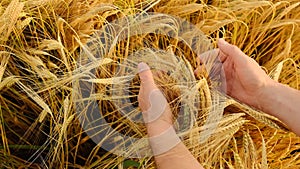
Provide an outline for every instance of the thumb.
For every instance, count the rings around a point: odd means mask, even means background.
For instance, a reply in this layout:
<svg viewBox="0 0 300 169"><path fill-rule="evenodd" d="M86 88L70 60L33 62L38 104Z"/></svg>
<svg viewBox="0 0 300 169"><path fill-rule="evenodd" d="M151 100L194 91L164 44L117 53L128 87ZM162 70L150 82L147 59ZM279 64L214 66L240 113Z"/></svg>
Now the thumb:
<svg viewBox="0 0 300 169"><path fill-rule="evenodd" d="M157 88L154 81L152 72L151 72L150 68L146 63L142 62L138 64L138 69L139 75L141 82L141 89L144 90L152 90Z"/></svg>
<svg viewBox="0 0 300 169"><path fill-rule="evenodd" d="M140 89L138 97L139 106L143 112L143 116L144 120L145 123L149 123L154 121L158 119L164 112L167 105L168 105L167 101L161 91L159 90L154 81L152 72L147 64L142 62L138 64L139 78L140 76L141 84Z"/></svg>
<svg viewBox="0 0 300 169"><path fill-rule="evenodd" d="M219 39L218 42L218 46L220 50L220 58L223 63L229 56L235 63L242 63L247 61L248 56L241 51L237 46L230 44L223 39Z"/></svg>

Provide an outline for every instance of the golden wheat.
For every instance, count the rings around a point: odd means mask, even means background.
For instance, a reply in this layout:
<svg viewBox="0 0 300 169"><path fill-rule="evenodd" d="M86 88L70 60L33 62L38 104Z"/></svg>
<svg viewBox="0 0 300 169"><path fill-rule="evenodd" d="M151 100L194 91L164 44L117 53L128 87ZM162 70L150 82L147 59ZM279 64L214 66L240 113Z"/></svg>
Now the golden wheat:
<svg viewBox="0 0 300 169"><path fill-rule="evenodd" d="M99 99L99 106L105 110L105 116L115 129L136 137L142 137L146 135L144 126L132 122L118 113L123 109L112 106L111 101L120 97L105 95L106 89L114 85L122 84L127 77L114 77L120 62L145 43L153 48L165 50L167 56L176 55L184 61L179 66L187 65L187 71L176 74L186 78L191 76L196 65L196 55L191 49L174 38L170 38L163 35L140 35L118 42L107 58L86 67L78 67L77 63L84 46L94 33L115 20L135 13L156 12L169 14L186 19L204 32L205 36L215 45L216 40L221 37L241 48L245 53L256 60L273 79L297 89L300 89L300 10L300 3L296 0L251 1L229 0L147 0L143 1L137 0L32 0L19 2L18 0L2 0L0 4L0 49L0 117L1 125L0 168L79 168L139 168L133 165L140 165L140 168L155 168L154 159L149 157L139 159L119 157L102 149L100 144L96 145L83 129L75 110L74 98L75 92L73 86L77 79L87 77L89 69L98 68L99 73L88 81L96 83L98 92L85 101ZM213 107L214 91L206 77L196 80L191 91L181 85L176 84L174 79L163 76L166 80L155 79L170 101L175 116L183 99L198 100L199 104L185 103L200 113L192 118L197 122L186 131L179 134L188 148L205 168L300 168L300 138L290 132L278 119L231 100L227 102L219 123L206 124L211 108L217 112L222 106ZM133 97L132 105L137 103L138 80L133 82L132 95L124 95L123 98ZM208 130L207 135L211 133L203 143L198 140L202 133L210 128L215 125L216 130ZM147 30L159 29L161 24L158 22L143 29ZM187 32L184 36L193 38L195 32ZM186 94L181 95L179 90ZM105 136L102 140L109 139Z"/></svg>

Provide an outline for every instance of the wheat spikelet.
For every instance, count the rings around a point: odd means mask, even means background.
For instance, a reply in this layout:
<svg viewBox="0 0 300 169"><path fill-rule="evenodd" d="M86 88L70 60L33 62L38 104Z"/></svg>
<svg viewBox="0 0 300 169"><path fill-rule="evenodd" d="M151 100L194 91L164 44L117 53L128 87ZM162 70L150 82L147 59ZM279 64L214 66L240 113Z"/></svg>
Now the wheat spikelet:
<svg viewBox="0 0 300 169"><path fill-rule="evenodd" d="M191 46L185 46L175 39L170 39L161 35L137 36L116 44L109 57L85 67L76 67L80 52L84 49L85 44L93 33L114 20L132 14L152 11L179 16L191 22L201 29L214 45L218 38L222 37L241 48L246 54L253 58L276 80L300 90L300 71L299 67L300 51L299 17L300 9L298 0L250 1L221 1L159 0L144 1L76 0L60 0L50 1L46 0L12 1L3 0L0 6L1 39L0 72L0 93L1 137L3 144L0 148L0 167L17 168L27 167L38 168L125 168L125 158L115 156L96 145L81 127L72 102L73 82L83 77L93 77L89 80L104 88L84 101L99 99L108 102L116 99L136 97L137 89L133 95L113 96L104 95L105 88L123 82L123 78L111 78L116 70L114 66L130 56L130 52L135 51L134 45L138 46L144 43L156 49L163 49L172 54L182 57L189 67L182 75L192 74L196 64L196 54L190 51ZM199 97L199 110L199 116L194 117L197 123L186 132L180 133L185 144L199 161L207 168L296 168L300 165L299 148L300 138L287 131L287 127L275 118L240 104L233 100L228 100L224 113L212 134L204 143L196 143L202 132L215 124L203 125L208 116L213 103L214 89L210 87L209 79L203 78L197 81L191 91L169 79L165 85L163 80L158 80L164 91L171 91L167 95L175 112L180 105L179 103L184 97L193 100ZM111 124L118 130L137 138L146 135L143 127L116 113L120 110L109 105L103 106L107 113L105 117L112 119ZM140 159L129 159L141 164L141 168L156 168L153 158L144 158ZM100 72L99 76L90 76L88 70L99 67L107 72ZM148 31L161 28L161 21L154 24L142 27ZM189 31L183 35L189 42L193 42L195 32ZM179 89L185 92L185 95L176 94ZM92 53L89 59L95 59ZM103 136L103 141L109 138Z"/></svg>
<svg viewBox="0 0 300 169"><path fill-rule="evenodd" d="M4 42L8 40L8 38L13 30L22 10L24 6L24 3L20 2L17 0L13 0L8 6L3 14L1 15L0 20L1 28L0 26L1 37L1 41Z"/></svg>

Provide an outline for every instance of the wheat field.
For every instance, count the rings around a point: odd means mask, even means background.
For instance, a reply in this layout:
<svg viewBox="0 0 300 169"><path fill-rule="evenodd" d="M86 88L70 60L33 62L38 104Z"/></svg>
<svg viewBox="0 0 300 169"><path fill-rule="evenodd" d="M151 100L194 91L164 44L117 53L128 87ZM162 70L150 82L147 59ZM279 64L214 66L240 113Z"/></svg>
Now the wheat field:
<svg viewBox="0 0 300 169"><path fill-rule="evenodd" d="M250 57L254 58L271 78L296 89L300 89L300 2L296 0L250 0L246 1L240 0L29 0L25 1L15 0L1 0L0 7L0 119L1 140L0 149L0 168L111 168L115 169L132 168L156 168L153 157L134 158L118 156L102 148L100 143L95 143L80 124L80 117L76 112L74 102L74 81L85 74L78 70L78 63L84 46L97 31L119 18L140 13L153 12L171 15L184 19L196 26L211 43L211 47L216 47L217 39L222 38L237 46ZM163 35L150 33L142 35L136 35L118 42L108 56L101 60L94 79L97 83L97 95L93 95L97 100L106 118L116 130L138 137L145 136L145 126L131 122L120 114L119 109L111 105L113 98L105 92L110 86L121 84L123 80L114 77L116 67L134 51L145 44L153 48L167 51L185 59L188 68L178 75L195 81L200 99L197 111L202 112L195 119L195 123L185 135L183 141L192 153L205 168L256 168L293 169L300 168L300 138L293 133L278 119L253 109L232 99L227 101L216 129L204 142L198 142L199 135L205 129L204 123L209 113L208 109L212 104L210 81L205 76L195 79L192 72L196 65L196 55L187 46L180 43L174 38L169 38ZM165 92L174 111L178 110L178 88L174 87L175 80L165 75L157 79L157 82ZM135 76L132 85L131 94L123 97L133 97L131 104L136 106L138 87L138 80ZM160 23L148 25L148 29L158 29ZM194 36L191 32L190 37Z"/></svg>

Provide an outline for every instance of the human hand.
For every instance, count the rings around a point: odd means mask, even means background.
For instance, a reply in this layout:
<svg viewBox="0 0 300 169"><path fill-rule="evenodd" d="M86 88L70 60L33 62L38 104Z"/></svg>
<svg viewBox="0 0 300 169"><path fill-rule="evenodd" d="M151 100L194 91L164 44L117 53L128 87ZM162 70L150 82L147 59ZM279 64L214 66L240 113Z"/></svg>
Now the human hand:
<svg viewBox="0 0 300 169"><path fill-rule="evenodd" d="M138 98L139 106L143 112L143 117L146 124L148 134L152 152L153 152L158 169L166 169L170 168L175 169L187 168L192 169L204 169L201 165L191 153L188 149L181 141L173 127L172 122L172 113L168 103L166 99L156 85L153 78L153 75L148 65L144 63L140 63L138 66L140 81L141 79L141 84L139 93Z"/></svg>
<svg viewBox="0 0 300 169"><path fill-rule="evenodd" d="M172 120L173 116L169 105L166 99L163 94L156 85L154 79L153 80L153 75L148 65L144 63L141 63L138 65L139 75L141 82L140 89L138 97L139 106L141 109L143 113L143 117L147 127L148 133L151 136L155 136L160 134L173 125Z"/></svg>
<svg viewBox="0 0 300 169"><path fill-rule="evenodd" d="M226 93L230 96L240 101L256 108L261 109L259 98L261 98L264 94L265 89L274 84L274 81L269 78L267 74L263 71L255 60L249 57L245 54L236 46L232 45L228 43L225 40L221 39L218 42L219 49L214 50L210 52L218 53L220 61L224 64L222 64L224 71L225 75L226 87ZM196 76L199 72L199 65L195 72ZM201 59L201 55L198 61L198 66Z"/></svg>

